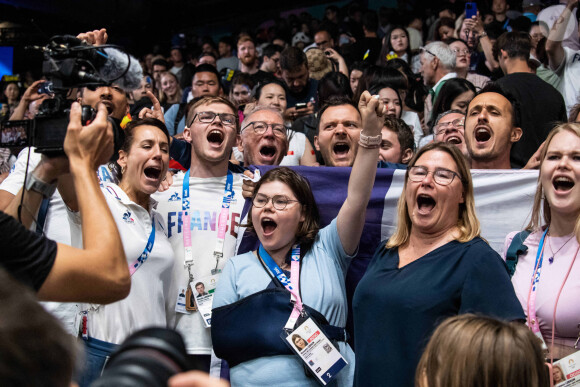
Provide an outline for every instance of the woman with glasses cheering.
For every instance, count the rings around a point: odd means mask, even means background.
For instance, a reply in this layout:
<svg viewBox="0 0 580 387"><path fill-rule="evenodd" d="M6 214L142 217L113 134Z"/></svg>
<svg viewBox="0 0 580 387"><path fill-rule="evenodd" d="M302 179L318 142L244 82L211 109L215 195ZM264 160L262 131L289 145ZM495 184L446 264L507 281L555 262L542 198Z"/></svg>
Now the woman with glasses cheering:
<svg viewBox="0 0 580 387"><path fill-rule="evenodd" d="M438 142L422 147L410 162L398 207L398 225L393 235L379 246L355 292L353 304L357 361L355 376L355 386L382 385L413 386L415 370L424 347L437 324L447 317L464 313L477 313L507 320L523 319L523 313L510 282L506 267L497 253L480 236L480 225L475 213L472 181L465 159L457 148L448 144Z"/></svg>
<svg viewBox="0 0 580 387"><path fill-rule="evenodd" d="M233 257L225 266L213 300L212 339L216 356L226 360L231 368L231 381L233 386L318 386L317 377L308 377L303 368L319 364L311 370L321 369L335 377L338 386L352 386L354 370L354 354L346 342L345 330L347 311L345 276L351 258L355 255L363 228L366 208L374 181L385 108L380 101L364 91L359 104L363 125L359 146L348 186L348 195L336 218L326 227L319 229L319 212L308 181L289 168L279 168L268 171L257 184L252 199L253 205L248 216L248 228L256 233L260 242L258 250ZM307 345L299 354L310 353L318 326L332 342L317 347L324 353L311 357L311 363L301 361L296 344L291 351L291 338L301 326L308 333ZM334 356L338 351L348 364L340 372L326 371L322 355ZM308 323L308 317L317 324Z"/></svg>

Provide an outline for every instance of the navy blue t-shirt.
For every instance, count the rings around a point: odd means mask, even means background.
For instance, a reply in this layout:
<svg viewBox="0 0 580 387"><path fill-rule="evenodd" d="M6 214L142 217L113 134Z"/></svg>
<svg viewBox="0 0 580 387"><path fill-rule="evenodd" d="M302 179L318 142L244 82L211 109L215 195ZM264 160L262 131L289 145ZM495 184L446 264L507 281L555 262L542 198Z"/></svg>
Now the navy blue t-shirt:
<svg viewBox="0 0 580 387"><path fill-rule="evenodd" d="M509 321L525 318L521 305L516 296L504 262L496 252L481 238L464 243L452 241L399 269L398 249L385 249L386 241L381 242L355 292L353 302L355 333L355 352L357 357L355 375L355 386L394 386L398 387L413 386L416 366L433 331L445 318L462 313L475 313L494 317Z"/></svg>

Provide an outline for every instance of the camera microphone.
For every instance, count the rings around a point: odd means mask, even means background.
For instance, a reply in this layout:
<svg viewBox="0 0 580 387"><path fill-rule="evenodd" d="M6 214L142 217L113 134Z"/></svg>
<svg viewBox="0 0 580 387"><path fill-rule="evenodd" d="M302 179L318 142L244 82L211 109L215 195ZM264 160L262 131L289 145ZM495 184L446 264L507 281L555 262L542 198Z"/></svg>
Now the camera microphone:
<svg viewBox="0 0 580 387"><path fill-rule="evenodd" d="M98 50L105 53L106 59L102 66L97 68L98 74L107 81L111 81L117 78L119 78L113 82L126 91L131 91L140 87L141 80L143 76L143 71L139 62L136 58L115 48L106 48Z"/></svg>

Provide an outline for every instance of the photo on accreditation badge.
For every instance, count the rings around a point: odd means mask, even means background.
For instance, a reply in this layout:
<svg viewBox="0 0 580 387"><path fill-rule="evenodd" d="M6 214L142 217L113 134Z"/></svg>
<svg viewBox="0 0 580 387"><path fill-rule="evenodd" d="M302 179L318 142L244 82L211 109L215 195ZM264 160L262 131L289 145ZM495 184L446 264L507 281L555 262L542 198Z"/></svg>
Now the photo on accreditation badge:
<svg viewBox="0 0 580 387"><path fill-rule="evenodd" d="M580 350L570 355L561 359L553 364L552 370L552 374L554 382L554 386L580 386Z"/></svg>
<svg viewBox="0 0 580 387"><path fill-rule="evenodd" d="M290 346L319 380L324 385L328 384L347 364L346 360L342 356L336 348L312 319L308 318L305 322L284 338Z"/></svg>
<svg viewBox="0 0 580 387"><path fill-rule="evenodd" d="M197 307L206 327L209 328L211 323L213 296L217 285L218 275L211 275L209 276L200 278L190 283L191 287L193 290L193 295L192 299L194 299Z"/></svg>

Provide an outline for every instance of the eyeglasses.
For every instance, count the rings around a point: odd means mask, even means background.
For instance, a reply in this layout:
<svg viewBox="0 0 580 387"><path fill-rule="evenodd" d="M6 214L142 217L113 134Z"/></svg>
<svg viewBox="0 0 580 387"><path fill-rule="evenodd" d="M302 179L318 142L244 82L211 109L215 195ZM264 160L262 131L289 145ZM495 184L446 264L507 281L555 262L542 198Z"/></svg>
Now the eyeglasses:
<svg viewBox="0 0 580 387"><path fill-rule="evenodd" d="M455 49L452 51L457 54L463 54L468 55L470 53L469 49L463 49L459 50Z"/></svg>
<svg viewBox="0 0 580 387"><path fill-rule="evenodd" d="M256 122L251 122L242 129L242 131L251 126L252 126L255 133L259 135L263 134L267 131L268 127L271 127L274 134L278 137L286 137L286 127L282 124L269 124L265 122L259 121L254 121Z"/></svg>
<svg viewBox="0 0 580 387"><path fill-rule="evenodd" d="M227 113L216 113L208 111L196 113L193 119L190 124L191 126L197 117L201 123L205 123L210 124L215 120L216 116L219 116L221 122L224 126L235 127L236 125L237 119L235 115Z"/></svg>
<svg viewBox="0 0 580 387"><path fill-rule="evenodd" d="M257 194L252 201L253 205L257 208L264 208L271 199L273 207L277 210L284 210L290 202L300 202L297 200L293 200L283 195L276 195L272 197L267 196L263 194Z"/></svg>
<svg viewBox="0 0 580 387"><path fill-rule="evenodd" d="M453 171L443 168L438 168L433 171L429 171L426 167L422 166L413 166L408 169L408 176L411 181L416 182L422 182L426 178L429 173L432 173L435 183L444 186L451 184L456 175L462 182L463 180L459 174Z"/></svg>
<svg viewBox="0 0 580 387"><path fill-rule="evenodd" d="M437 57L437 55L432 52L424 47L420 47L420 51L424 51L430 54L435 57Z"/></svg>
<svg viewBox="0 0 580 387"><path fill-rule="evenodd" d="M449 122L439 123L434 127L434 131L436 135L439 135L445 132L448 128L452 127L456 129L463 129L464 127L464 118L459 118Z"/></svg>

